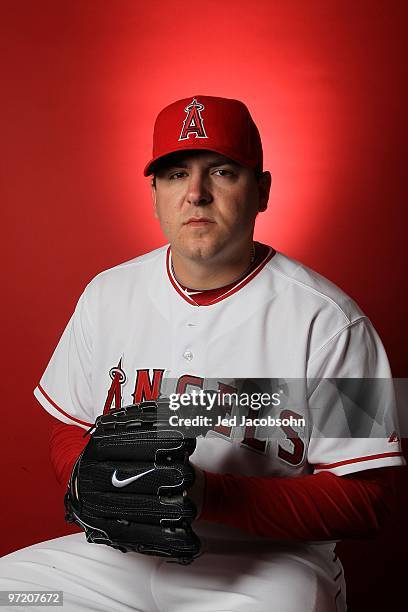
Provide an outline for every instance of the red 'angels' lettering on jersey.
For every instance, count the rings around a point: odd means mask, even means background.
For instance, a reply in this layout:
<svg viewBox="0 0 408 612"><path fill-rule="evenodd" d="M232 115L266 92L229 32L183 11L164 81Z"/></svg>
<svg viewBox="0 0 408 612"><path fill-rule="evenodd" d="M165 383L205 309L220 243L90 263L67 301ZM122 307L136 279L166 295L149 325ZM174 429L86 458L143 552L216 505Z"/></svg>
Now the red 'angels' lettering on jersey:
<svg viewBox="0 0 408 612"><path fill-rule="evenodd" d="M196 138L208 138L208 137L205 131L203 119L200 112L205 108L203 104L199 102L194 98L190 104L184 109L188 116L184 119L183 124L179 138L179 141L189 139L190 134L194 134Z"/></svg>
<svg viewBox="0 0 408 612"><path fill-rule="evenodd" d="M157 400L161 395L161 390L165 369L141 369L136 371L136 379L134 391L132 397L134 403ZM122 363L120 359L118 366L111 368L109 375L112 380L104 407L104 413L122 407L122 387L126 381L126 375L122 368ZM278 445L278 456L284 461L292 465L299 465L303 460L305 448L304 442L296 431L289 426L281 426L292 446L292 451ZM178 378L175 392L180 395L188 392L191 387L203 390L205 378L186 374ZM247 447L265 454L267 446L267 441L256 438L256 427L248 424L245 428L244 438L242 444ZM227 394L237 394L237 388L218 381L218 392L221 397ZM214 425L213 431L226 437L231 438L232 426ZM291 418L302 418L296 412L285 410L280 413L281 419ZM252 420L258 415L258 411L250 408L247 417ZM229 402L222 406L225 418L230 411Z"/></svg>
<svg viewBox="0 0 408 612"><path fill-rule="evenodd" d="M188 392L188 387L196 387L200 389L203 389L204 378L185 374L181 376L178 380L176 390L176 394L183 394Z"/></svg>
<svg viewBox="0 0 408 612"><path fill-rule="evenodd" d="M153 369L153 381L150 377L150 370L146 369L137 370L137 374L134 392L132 397L135 404L144 401L152 401L159 398L162 381L165 370L163 369Z"/></svg>
<svg viewBox="0 0 408 612"><path fill-rule="evenodd" d="M290 440L293 449L289 451L278 444L278 457L287 463L296 466L302 462L305 451L305 443L299 435L299 433L289 426L280 425L286 435L288 440ZM302 418L300 415L290 410L283 410L280 414L280 419L290 419L290 417L298 419Z"/></svg>
<svg viewBox="0 0 408 612"><path fill-rule="evenodd" d="M121 358L117 366L112 368L109 372L109 375L112 380L111 386L110 386L103 410L103 414L105 414L111 410L117 409L122 406L122 386L126 381L126 375L122 368L122 361Z"/></svg>

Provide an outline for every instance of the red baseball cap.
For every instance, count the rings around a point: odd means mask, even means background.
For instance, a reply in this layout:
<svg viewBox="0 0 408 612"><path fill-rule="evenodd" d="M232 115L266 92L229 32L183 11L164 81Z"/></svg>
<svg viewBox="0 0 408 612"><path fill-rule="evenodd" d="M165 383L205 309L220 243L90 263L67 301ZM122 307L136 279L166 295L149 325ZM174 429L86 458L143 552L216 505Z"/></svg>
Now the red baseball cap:
<svg viewBox="0 0 408 612"><path fill-rule="evenodd" d="M149 176L154 170L154 164L160 159L169 154L181 151L198 150L209 150L223 155L245 166L253 168L259 165L262 170L263 154L259 132L245 104L239 100L208 96L197 95L192 97L179 100L169 105L162 110L157 117L154 128L153 141L153 156L144 169L144 175Z"/></svg>

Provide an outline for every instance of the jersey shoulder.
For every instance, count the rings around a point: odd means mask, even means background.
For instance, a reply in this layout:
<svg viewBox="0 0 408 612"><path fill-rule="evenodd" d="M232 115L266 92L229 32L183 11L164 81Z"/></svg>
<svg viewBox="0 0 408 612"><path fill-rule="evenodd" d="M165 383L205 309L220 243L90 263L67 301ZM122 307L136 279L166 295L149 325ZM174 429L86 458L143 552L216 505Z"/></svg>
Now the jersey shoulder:
<svg viewBox="0 0 408 612"><path fill-rule="evenodd" d="M163 246L116 265L99 273L93 278L91 282L98 282L106 279L108 280L118 275L137 273L137 271L155 264L159 260L161 261L166 254L168 248L168 244Z"/></svg>
<svg viewBox="0 0 408 612"><path fill-rule="evenodd" d="M114 292L118 290L116 295L125 293L127 284L133 285L138 284L145 279L149 279L153 269L164 264L168 245L165 245L156 249L119 264L113 267L100 272L89 282L84 293L92 293L106 290Z"/></svg>
<svg viewBox="0 0 408 612"><path fill-rule="evenodd" d="M332 316L340 322L343 321L345 326L366 317L365 314L353 299L334 283L322 275L298 261L280 252L277 252L266 266L270 274L279 277L283 285L297 295L302 304L310 303L319 310L331 312Z"/></svg>

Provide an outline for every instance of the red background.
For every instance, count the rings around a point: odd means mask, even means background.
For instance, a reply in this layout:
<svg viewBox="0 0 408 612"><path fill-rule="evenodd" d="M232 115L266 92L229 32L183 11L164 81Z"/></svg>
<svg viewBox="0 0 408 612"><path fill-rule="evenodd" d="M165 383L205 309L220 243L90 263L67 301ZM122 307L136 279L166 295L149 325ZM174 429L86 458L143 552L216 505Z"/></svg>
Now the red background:
<svg viewBox="0 0 408 612"><path fill-rule="evenodd" d="M48 419L31 394L85 284L99 271L164 243L151 210L148 179L142 177L142 168L150 155L152 123L158 111L172 100L200 93L236 97L246 101L263 136L266 166L274 176L269 211L259 218L256 237L321 272L351 294L372 319L386 346L395 376L407 376L406 302L404 298L406 230L405 143L402 134L406 111L403 106L406 51L406 2L358 0L214 1L196 3L183 0L117 1L65 0L2 0L0 11L1 68L2 82L0 125L2 151L0 173L3 216L3 300L2 387L3 413L14 434L2 429L2 498L2 524L1 553L68 532L63 520L62 495L48 463L47 439ZM404 513L406 476L401 474L400 508L384 535L375 540L342 544L352 610L388 608L404 596L406 535Z"/></svg>

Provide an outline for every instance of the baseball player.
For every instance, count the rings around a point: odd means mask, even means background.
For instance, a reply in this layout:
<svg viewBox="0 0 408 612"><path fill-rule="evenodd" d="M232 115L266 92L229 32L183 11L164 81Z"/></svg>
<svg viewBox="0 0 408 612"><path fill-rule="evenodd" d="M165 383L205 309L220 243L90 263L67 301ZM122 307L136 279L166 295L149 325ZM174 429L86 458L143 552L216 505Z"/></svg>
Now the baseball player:
<svg viewBox="0 0 408 612"><path fill-rule="evenodd" d="M168 562L164 557L122 552L109 545L88 543L83 532L28 547L4 557L0 564L1 590L63 590L66 610L169 612L337 612L346 610L345 579L334 547L339 539L376 533L389 512L392 493L389 477L393 467L404 465L391 394L383 389L368 395L368 410L359 410L352 401L346 381L353 379L360 393L366 380L390 380L389 364L383 346L369 319L347 295L320 275L265 244L253 241L256 216L267 209L272 176L264 170L260 134L245 104L236 100L198 95L171 103L156 117L152 156L143 173L150 176L154 211L169 244L97 275L86 287L34 394L55 421L51 439L51 456L59 481L78 493L78 480L71 477L89 437L82 437L100 415L110 418L125 406L212 389L222 395L235 392L244 380L275 398L274 415L279 417L273 435L262 435L264 425L255 419L233 422L231 417L212 423L205 435L199 435L190 460L195 479L184 493L196 510L192 526L201 543L201 552L190 565ZM117 469L110 478L116 487L140 476L121 476ZM368 418L378 435L361 435ZM311 415L312 427L305 426L301 416ZM345 382L342 389L332 384L333 379ZM346 435L356 424L359 435Z"/></svg>

